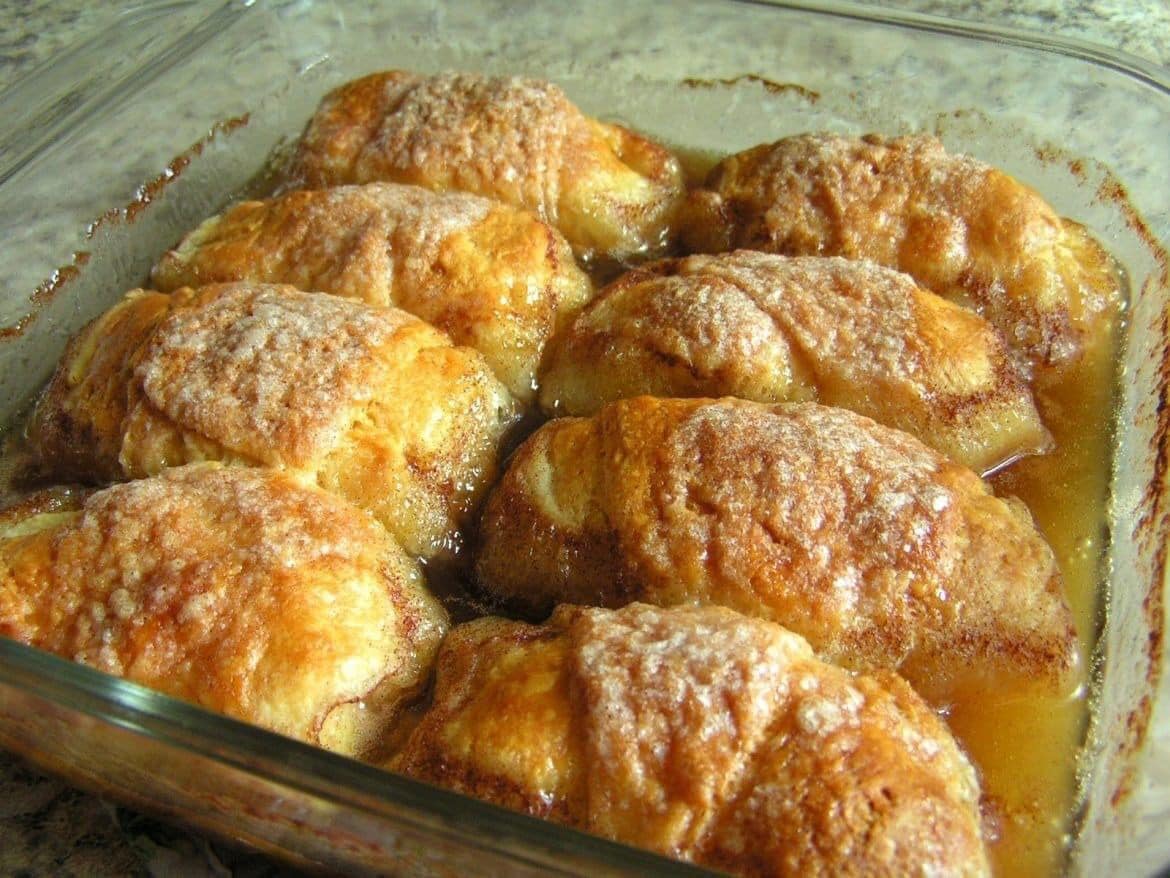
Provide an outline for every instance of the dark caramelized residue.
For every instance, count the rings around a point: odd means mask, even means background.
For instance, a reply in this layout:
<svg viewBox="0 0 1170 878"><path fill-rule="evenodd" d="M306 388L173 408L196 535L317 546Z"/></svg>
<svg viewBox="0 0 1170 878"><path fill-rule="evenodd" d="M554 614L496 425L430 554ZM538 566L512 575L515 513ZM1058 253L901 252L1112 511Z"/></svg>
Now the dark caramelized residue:
<svg viewBox="0 0 1170 878"><path fill-rule="evenodd" d="M817 103L821 97L820 93L797 83L782 83L754 74L743 74L733 77L720 79L702 78L684 78L681 83L684 87L691 88L711 89L721 86L734 86L742 82L749 82L759 84L768 92L772 94L792 93L802 97L811 104Z"/></svg>
<svg viewBox="0 0 1170 878"><path fill-rule="evenodd" d="M1163 583L1166 578L1170 532L1170 518L1165 487L1170 476L1170 315L1163 309L1158 321L1157 337L1161 339L1160 349L1151 352L1151 357L1158 357L1157 376L1158 396L1154 409L1150 414L1156 421L1149 442L1149 453L1152 457L1152 475L1146 485L1133 531L1133 540L1145 548L1152 559L1152 568L1142 606L1147 634L1145 662L1146 692L1126 717L1123 735L1117 746L1117 755L1127 761L1119 781L1110 798L1111 805L1116 808L1130 796L1136 786L1137 765L1135 759L1148 734L1152 711L1150 692L1155 692L1161 680L1165 621ZM1170 274L1167 270L1167 253L1155 244L1150 251L1156 253L1161 270L1155 295L1170 288Z"/></svg>
<svg viewBox="0 0 1170 878"><path fill-rule="evenodd" d="M1135 421L1153 420L1147 453L1151 461L1151 474L1139 503L1132 538L1153 561L1142 606L1147 634L1145 649L1146 692L1126 716L1123 735L1117 746L1118 756L1129 761L1111 797L1111 804L1117 808L1136 788L1137 767L1133 760L1141 748L1148 734L1152 711L1150 692L1156 691L1162 675L1165 618L1162 585L1166 578L1170 537L1170 510L1165 486L1170 478L1170 315L1163 306L1150 330L1161 344L1149 354L1149 363L1155 367L1157 398L1140 407ZM1142 297L1164 297L1170 288L1170 256L1135 208L1124 185L1108 171L1096 194L1098 200L1112 203L1158 265L1157 274L1148 278L1142 290Z"/></svg>
<svg viewBox="0 0 1170 878"><path fill-rule="evenodd" d="M8 341L20 338L33 322L40 308L53 299L57 292L80 275L80 269L90 260L90 254L86 251L77 251L73 255L71 264L62 266L53 271L51 275L39 284L30 297L31 310L12 325L0 328L0 341Z"/></svg>
<svg viewBox="0 0 1170 878"><path fill-rule="evenodd" d="M216 122L207 135L177 157L153 180L139 187L134 198L122 211L127 222L133 223L148 204L160 195L190 164L192 159L202 154L204 148L222 135L227 135L249 123L249 114L243 115Z"/></svg>
<svg viewBox="0 0 1170 878"><path fill-rule="evenodd" d="M1137 767L1132 760L1140 750L1148 734L1152 711L1150 692L1155 692L1161 679L1164 650L1165 604L1162 587L1170 558L1170 512L1164 487L1170 479L1170 313L1162 308L1155 324L1150 327L1153 337L1161 340L1159 347L1150 352L1149 364L1154 365L1156 385L1159 389L1156 399L1140 406L1136 420L1150 419L1154 421L1147 452L1151 459L1151 474L1139 504L1131 537L1153 561L1142 605L1147 636L1145 650L1146 691L1127 715L1115 750L1119 758L1128 761L1110 798L1111 807L1118 808L1135 789ZM1170 288L1170 255L1135 208L1124 185L1109 171L1103 169L1103 180L1096 193L1096 200L1112 204L1158 266L1157 274L1148 278L1142 290L1142 298L1163 296ZM1083 182L1087 177L1086 160L1075 158L1066 161L1072 175ZM1060 158L1054 149L1036 151L1041 161L1054 161Z"/></svg>
<svg viewBox="0 0 1170 878"><path fill-rule="evenodd" d="M10 523L18 523L37 515L73 511L79 510L85 500L95 489L86 486L74 485L60 485L42 489L26 495L0 510L0 529Z"/></svg>

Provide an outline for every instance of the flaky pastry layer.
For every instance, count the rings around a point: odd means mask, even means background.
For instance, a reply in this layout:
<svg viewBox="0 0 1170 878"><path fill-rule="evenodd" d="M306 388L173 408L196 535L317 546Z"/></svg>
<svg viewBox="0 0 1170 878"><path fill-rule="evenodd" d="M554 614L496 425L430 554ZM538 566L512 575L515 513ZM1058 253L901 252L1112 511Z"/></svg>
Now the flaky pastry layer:
<svg viewBox="0 0 1170 878"><path fill-rule="evenodd" d="M905 682L890 672L858 677L818 660L804 640L779 626L716 607L663 609L635 604L618 611L561 606L544 626L487 618L454 628L440 651L434 702L390 766L412 776L597 834L731 872L749 875L987 874L989 869L980 833L975 773L944 726Z"/></svg>
<svg viewBox="0 0 1170 878"><path fill-rule="evenodd" d="M303 290L326 292L381 306L393 305L416 315L450 335L455 343L478 349L515 398L527 402L533 398L537 371L547 342L592 296L592 287L560 233L524 211L464 192L438 193L413 186L377 183L312 191L294 191L265 201L245 201L204 222L157 262L151 281L162 292L214 283L244 281L289 284Z"/></svg>
<svg viewBox="0 0 1170 878"><path fill-rule="evenodd" d="M563 418L544 425L519 448L484 506L476 573L481 589L521 611L538 617L560 602L617 607L636 600L662 605L719 604L777 622L806 637L822 657L856 669L897 669L931 701L942 705L957 692L1009 686L1048 692L1072 690L1079 680L1076 636L1053 553L1020 503L996 497L980 478L907 435L845 410L810 403L767 405L746 401L639 397L609 404L592 418Z"/></svg>
<svg viewBox="0 0 1170 878"><path fill-rule="evenodd" d="M452 558L461 550L462 532L496 472L501 446L518 413L514 400L474 349L453 346L445 335L400 309L379 308L329 295L264 284L229 284L179 290L172 296L135 290L73 340L35 411L30 428L31 443L49 476L93 481L151 476L170 466L207 459L277 467L336 492L374 514L414 556Z"/></svg>
<svg viewBox="0 0 1170 878"><path fill-rule="evenodd" d="M0 631L2 635L286 735L354 756L375 752L405 698L416 694L425 682L448 621L444 610L426 589L420 568L372 518L339 498L273 470L224 467L211 463L175 468L165 474L95 492L77 508L9 517L0 525Z"/></svg>
<svg viewBox="0 0 1170 878"><path fill-rule="evenodd" d="M874 134L858 139L826 134L803 134L753 148L723 160L709 175L705 188L694 194L685 213L683 237L689 247L707 252L747 247L791 255L832 255L868 259L904 271L929 290L979 310L1030 365L1055 369L1079 357L1092 336L1111 331L1121 299L1119 280L1110 257L1078 224L1062 220L1038 193L991 166L967 156L948 153L934 136L918 135L886 139Z"/></svg>
<svg viewBox="0 0 1170 878"><path fill-rule="evenodd" d="M644 394L667 397L732 396L766 402L813 400L847 408L906 431L967 467L983 473L1024 455L1049 449L1052 441L1038 414L1026 377L997 332L982 318L917 286L910 277L870 262L818 257L783 257L750 250L728 254L661 261L631 271L606 287L555 343L541 382L541 405L551 414L590 415L610 401Z"/></svg>
<svg viewBox="0 0 1170 878"><path fill-rule="evenodd" d="M675 211L683 195L683 177L679 161L665 148L623 127L585 117L557 85L530 78L454 73L423 76L401 70L370 74L342 86L325 97L301 138L293 170L294 177L308 188L377 181L410 183L438 190L461 190L480 194L529 210L558 228L581 256L622 262L659 253L666 246Z"/></svg>

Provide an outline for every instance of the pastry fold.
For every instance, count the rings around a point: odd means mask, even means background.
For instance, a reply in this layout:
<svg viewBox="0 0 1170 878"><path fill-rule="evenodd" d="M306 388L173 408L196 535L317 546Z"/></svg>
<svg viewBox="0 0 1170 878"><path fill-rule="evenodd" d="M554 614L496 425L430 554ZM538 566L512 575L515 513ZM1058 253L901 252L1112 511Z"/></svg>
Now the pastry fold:
<svg viewBox="0 0 1170 878"><path fill-rule="evenodd" d="M276 471L205 463L172 469L160 476L111 487L63 507L12 509L0 515L0 634L277 732L348 755L376 754L405 700L424 686L448 622L445 611L426 589L420 568L372 518L339 498Z"/></svg>
<svg viewBox="0 0 1170 878"><path fill-rule="evenodd" d="M968 156L948 153L936 138L922 134L888 139L873 134L859 139L827 134L806 134L755 147L721 161L686 206L682 237L689 248L707 253L745 247L789 255L833 255L870 260L905 271L927 289L980 311L1030 365L1054 369L1078 359L1092 337L1111 330L1121 298L1119 277L1111 258L1078 224L1061 219L1038 193L997 169Z"/></svg>
<svg viewBox="0 0 1170 878"><path fill-rule="evenodd" d="M540 627L489 617L453 629L440 651L433 703L389 767L429 782L663 854L743 875L990 874L980 830L976 775L942 723L902 679L889 672L857 677L817 659L805 640L777 625L716 607L661 609L643 604L614 610L562 606Z"/></svg>
<svg viewBox="0 0 1170 878"><path fill-rule="evenodd" d="M329 295L264 284L231 284L179 290L173 296L136 290L74 338L32 416L29 441L48 477L100 481L148 476L174 465L208 459L280 468L335 492L374 514L412 555L424 558L452 559L461 551L463 530L495 474L504 441L517 416L517 404L474 349L453 346L445 335L400 309L374 307Z"/></svg>
<svg viewBox="0 0 1170 878"><path fill-rule="evenodd" d="M931 702L944 705L960 691L976 692L1007 685L1041 692L1070 691L1079 683L1077 638L1053 553L1019 501L999 499L979 477L907 435L845 410L808 403L768 405L746 401L639 397L610 404L592 418L563 418L544 425L518 449L484 507L475 576L482 591L535 618L561 602L614 607L638 600L659 605L718 604L779 623L807 638L822 658L859 670L896 669Z"/></svg>
<svg viewBox="0 0 1170 878"><path fill-rule="evenodd" d="M524 211L466 193L436 193L418 187L393 184L373 184L314 191L294 191L268 200L243 202L204 222L158 261L151 276L153 287L166 293L181 287L240 281L288 284L304 290L327 292L379 306L396 306L418 316L450 335L454 343L478 349L515 398L527 403L534 395L537 369L549 338L592 297L592 284L576 264L568 244L556 230Z"/></svg>
<svg viewBox="0 0 1170 878"><path fill-rule="evenodd" d="M348 83L328 94L307 126L294 159L292 178L308 188L378 181L409 183L436 190L459 190L477 193L530 211L559 229L581 257L621 262L658 254L666 247L674 214L685 190L680 161L665 148L626 128L586 117L555 84L536 79L449 72L428 76L398 70L371 74Z"/></svg>
<svg viewBox="0 0 1170 878"><path fill-rule="evenodd" d="M554 344L541 383L541 404L550 414L591 415L608 402L642 394L669 397L732 396L766 402L814 400L855 411L910 433L965 466L982 473L1022 456L1047 450L1052 441L1038 414L1026 376L997 332L979 316L917 286L908 276L869 262L817 257L784 257L752 251L656 262L628 273L604 288Z"/></svg>

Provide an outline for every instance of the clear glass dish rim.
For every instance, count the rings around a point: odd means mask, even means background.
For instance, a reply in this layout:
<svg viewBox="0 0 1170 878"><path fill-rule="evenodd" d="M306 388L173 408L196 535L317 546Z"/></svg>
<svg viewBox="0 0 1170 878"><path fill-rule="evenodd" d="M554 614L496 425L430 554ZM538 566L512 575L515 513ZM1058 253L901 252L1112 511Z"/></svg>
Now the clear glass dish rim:
<svg viewBox="0 0 1170 878"><path fill-rule="evenodd" d="M1062 35L1041 33L1014 26L980 22L962 21L934 14L872 6L850 0L730 0L734 3L817 13L874 24L888 25L1058 55L1110 69L1153 88L1170 98L1170 69L1129 52L1084 39Z"/></svg>
<svg viewBox="0 0 1170 878"><path fill-rule="evenodd" d="M95 719L131 729L175 747L333 803L385 819L402 820L401 814L387 809L392 805L447 823L459 815L489 836L509 836L530 845L551 846L619 867L660 871L677 867L685 873L704 874L702 870L433 787L280 736L0 637L0 687L10 687ZM959 21L936 15L871 6L846 0L729 0L733 3L853 20L867 24L942 35L1059 56L1116 72L1170 99L1170 69L1124 51L1071 37L1037 33L1011 26ZM96 41L123 24L126 16L168 9L207 7L206 20L220 14L228 23L236 18L225 10L240 12L261 4L264 0L236 0L208 4L193 0L143 0L65 51ZM50 57L0 90L0 109L38 97L41 107L52 106L55 94L38 91L42 76L57 60ZM14 137L9 140L25 148L48 136L36 130L26 138ZM160 55L150 55L134 66L138 76L160 62ZM77 107L63 110L53 126L79 121ZM84 106L81 118L103 108ZM419 826L433 832L433 825L420 819Z"/></svg>
<svg viewBox="0 0 1170 878"><path fill-rule="evenodd" d="M448 791L269 731L25 645L0 636L0 705L7 687L77 715L126 730L189 755L214 761L231 769L349 811L430 834L458 836L462 842L502 849L500 841L513 840L545 856L534 856L532 863L546 868L553 859L568 856L579 862L619 870L637 870L638 874L710 875L708 870ZM508 856L516 857L518 852L509 847Z"/></svg>

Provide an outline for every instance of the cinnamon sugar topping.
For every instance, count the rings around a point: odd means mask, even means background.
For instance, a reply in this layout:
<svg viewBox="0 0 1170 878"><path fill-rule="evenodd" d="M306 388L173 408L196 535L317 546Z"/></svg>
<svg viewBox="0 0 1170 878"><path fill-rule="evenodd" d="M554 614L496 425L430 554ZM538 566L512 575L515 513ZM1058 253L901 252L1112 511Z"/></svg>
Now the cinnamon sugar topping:
<svg viewBox="0 0 1170 878"><path fill-rule="evenodd" d="M136 373L149 400L167 415L223 445L250 454L265 463L303 465L331 447L349 426L346 416L353 406L369 398L374 393L378 346L404 327L416 323L416 319L393 309L373 309L335 297L302 293L290 287L243 285L225 288L199 308L178 308L160 324Z"/></svg>

